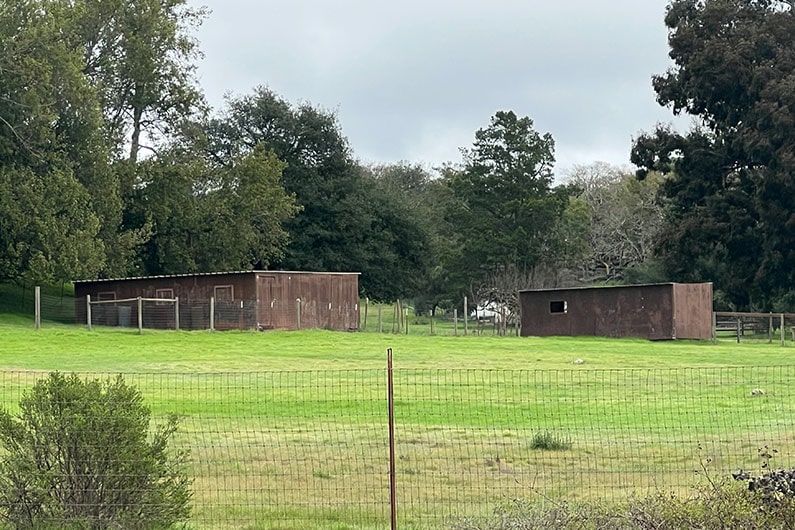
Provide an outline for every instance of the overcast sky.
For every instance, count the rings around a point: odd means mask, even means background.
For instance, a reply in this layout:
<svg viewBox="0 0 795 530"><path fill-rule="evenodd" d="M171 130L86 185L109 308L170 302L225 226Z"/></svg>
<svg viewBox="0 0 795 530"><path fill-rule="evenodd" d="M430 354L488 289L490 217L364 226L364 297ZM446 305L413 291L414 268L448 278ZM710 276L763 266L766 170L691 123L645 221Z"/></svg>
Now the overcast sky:
<svg viewBox="0 0 795 530"><path fill-rule="evenodd" d="M224 94L247 95L256 85L265 85L291 102L306 101L336 112L344 135L348 137L356 158L365 163L416 162L431 166L461 161L459 148L472 146L475 130L486 126L497 110L510 110L534 120L536 131L552 133L556 143L556 173L559 177L574 165L598 161L627 165L631 141L641 130L651 130L657 122L671 122L671 112L656 103L650 77L669 67L664 21L666 0L404 0L399 2L372 0L188 0L193 6L206 5L211 11L197 35L206 57L199 63L198 77L212 107L222 108Z"/></svg>

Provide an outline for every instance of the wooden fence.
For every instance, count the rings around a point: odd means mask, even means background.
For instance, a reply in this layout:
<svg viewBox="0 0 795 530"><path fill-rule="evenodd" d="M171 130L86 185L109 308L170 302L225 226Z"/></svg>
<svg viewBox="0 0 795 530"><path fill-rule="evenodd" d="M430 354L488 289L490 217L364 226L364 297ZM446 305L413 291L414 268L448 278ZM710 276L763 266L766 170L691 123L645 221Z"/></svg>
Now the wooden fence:
<svg viewBox="0 0 795 530"><path fill-rule="evenodd" d="M795 341L795 313L764 313L742 312L713 312L713 338L729 335L736 337L737 343L744 339L766 339L771 343L776 339L780 340L782 347L789 336L791 341Z"/></svg>

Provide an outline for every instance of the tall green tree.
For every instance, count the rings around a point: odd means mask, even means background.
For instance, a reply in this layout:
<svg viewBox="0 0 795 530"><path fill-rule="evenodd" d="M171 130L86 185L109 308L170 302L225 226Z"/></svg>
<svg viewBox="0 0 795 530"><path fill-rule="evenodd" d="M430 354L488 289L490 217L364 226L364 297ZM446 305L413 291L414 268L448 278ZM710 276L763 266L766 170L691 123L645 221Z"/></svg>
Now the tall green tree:
<svg viewBox="0 0 795 530"><path fill-rule="evenodd" d="M449 172L448 183L458 201L450 213L452 221L460 232L459 270L466 271L466 281L471 284L501 269L508 271L510 276L530 277L544 266L561 260L564 247L558 243L559 227L571 193L566 187L553 187L554 142L550 134L541 134L534 130L532 120L527 117L518 118L514 112L501 111L495 114L489 126L476 132L473 147L464 152L464 164L460 170Z"/></svg>
<svg viewBox="0 0 795 530"><path fill-rule="evenodd" d="M205 8L194 8L185 0L63 0L71 6L71 37L73 45L83 51L84 72L97 89L105 119L107 135L117 157L126 152L126 158L135 165L142 147L154 151L158 143L178 131L179 123L204 111L204 99L195 77L196 61L202 55L192 32L199 27L207 13Z"/></svg>
<svg viewBox="0 0 795 530"><path fill-rule="evenodd" d="M139 0L132 2L121 0L49 0L54 4L68 4L69 16L63 20L64 33L73 47L81 51L83 58L83 72L94 89L104 118L102 128L107 146L105 157L112 161L111 177L98 181L96 171L89 173L95 177L85 184L93 196L102 198L97 202L102 223L100 237L106 244L107 258L101 274L107 276L120 276L141 270L134 258L151 234L151 223L137 224L133 222L136 197L146 177L146 169L137 165L143 149L154 159L162 151L168 151L168 144L179 137L182 123L205 113L205 103L195 77L195 61L202 55L193 33L206 16L206 9L191 7L186 0Z"/></svg>
<svg viewBox="0 0 795 530"><path fill-rule="evenodd" d="M104 244L97 239L101 221L99 199L91 195L88 182L98 182L108 174L107 160L103 159L104 145L101 134L101 115L92 88L83 75L81 57L62 37L62 24L68 13L65 6L39 1L11 0L0 5L0 204L0 277L13 280L26 279L38 282L68 281L77 277L91 277L104 266ZM112 190L107 190L106 199L112 203L114 199Z"/></svg>
<svg viewBox="0 0 795 530"><path fill-rule="evenodd" d="M135 195L138 224L151 223L152 236L144 246L140 257L142 272L149 274L168 274L225 270L247 270L253 267L266 268L272 260L281 258L289 236L282 225L299 210L293 197L287 194L280 182L285 164L277 159L273 153L259 148L247 153L235 156L228 166L219 166L192 153L170 152L155 160L141 162L142 183Z"/></svg>
<svg viewBox="0 0 795 530"><path fill-rule="evenodd" d="M669 203L668 220L658 251L674 279L715 280L716 288L731 307L763 310L795 306L793 293L795 249L795 72L795 18L791 2L769 0L674 0L669 4L665 22L669 29L670 56L674 63L670 70L652 80L661 105L670 106L675 113L686 113L696 117L700 124L684 135L663 127L637 138L631 160L640 167L639 176L643 177L652 169L669 174L662 191Z"/></svg>
<svg viewBox="0 0 795 530"><path fill-rule="evenodd" d="M251 95L229 98L225 113L209 121L206 130L208 156L222 165L228 165L235 155L261 147L272 151L287 165L283 172L283 183L287 192L294 195L302 210L284 225L291 238L282 260L272 262L274 266L294 270L357 271L362 273L360 285L364 294L374 299L389 300L414 293L416 270L421 269L422 241L413 236L410 223L356 162L334 114L306 103L294 106L267 88L258 86Z"/></svg>
<svg viewBox="0 0 795 530"><path fill-rule="evenodd" d="M432 171L419 164L404 162L372 166L369 170L374 180L373 186L380 189L384 202L384 208L394 214L405 227L399 238L407 249L411 248L414 258L410 264L387 265L383 271L386 277L396 274L406 275L400 283L411 287L412 291L403 291L403 296L410 294L414 300L416 312L436 311L439 307L452 308L455 302L448 291L448 248L452 241L448 224L443 214L443 207L448 190Z"/></svg>

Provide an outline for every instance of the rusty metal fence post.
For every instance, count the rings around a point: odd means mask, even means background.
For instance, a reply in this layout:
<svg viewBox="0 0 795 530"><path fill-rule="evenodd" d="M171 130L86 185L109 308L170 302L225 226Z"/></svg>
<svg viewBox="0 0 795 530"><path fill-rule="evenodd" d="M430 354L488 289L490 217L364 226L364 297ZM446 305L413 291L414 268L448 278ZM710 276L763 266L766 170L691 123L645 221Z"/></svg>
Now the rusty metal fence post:
<svg viewBox="0 0 795 530"><path fill-rule="evenodd" d="M388 406L389 456L390 503L390 525L391 530L397 530L396 489L395 445L394 426L394 388L392 362L392 350L390 347L387 351Z"/></svg>

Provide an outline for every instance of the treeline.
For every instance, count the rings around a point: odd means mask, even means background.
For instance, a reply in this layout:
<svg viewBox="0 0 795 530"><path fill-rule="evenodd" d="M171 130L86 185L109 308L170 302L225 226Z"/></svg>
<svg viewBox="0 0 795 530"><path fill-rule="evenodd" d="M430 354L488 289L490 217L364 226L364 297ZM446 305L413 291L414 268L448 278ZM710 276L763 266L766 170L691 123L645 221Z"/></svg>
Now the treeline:
<svg viewBox="0 0 795 530"><path fill-rule="evenodd" d="M8 0L0 5L0 280L44 284L87 278L202 272L258 268L361 272L362 295L384 301L412 297L423 311L452 306L464 295L514 306L516 289L620 281L643 282L675 280L715 281L722 301L734 308L769 305L786 295L792 274L783 270L795 239L795 223L785 223L786 200L773 192L776 208L766 211L763 200L772 197L766 177L786 180L787 165L771 170L762 163L787 163L784 133L774 141L785 144L780 158L732 159L724 137L745 115L723 126L692 93L694 83L677 82L677 76L710 75L690 71L686 33L675 29L708 15L711 4L737 5L737 14L757 10L759 31L772 31L767 20L792 15L765 2L747 3L717 0L700 5L682 0L673 2L668 16L673 50L683 47L675 69L654 81L661 102L703 117L703 125L686 137L664 129L637 138L631 160L643 169L641 180L627 170L598 163L574 168L563 179L553 179L554 140L534 130L532 119L505 110L494 114L459 160L434 169L409 162L380 166L364 166L356 158L333 112L307 103L293 104L264 86L227 99L223 109L208 108L194 75L201 48L192 34L207 14L181 0ZM743 291L741 285L765 270L779 275ZM768 39L773 60L775 39L794 38L782 30Z"/></svg>

